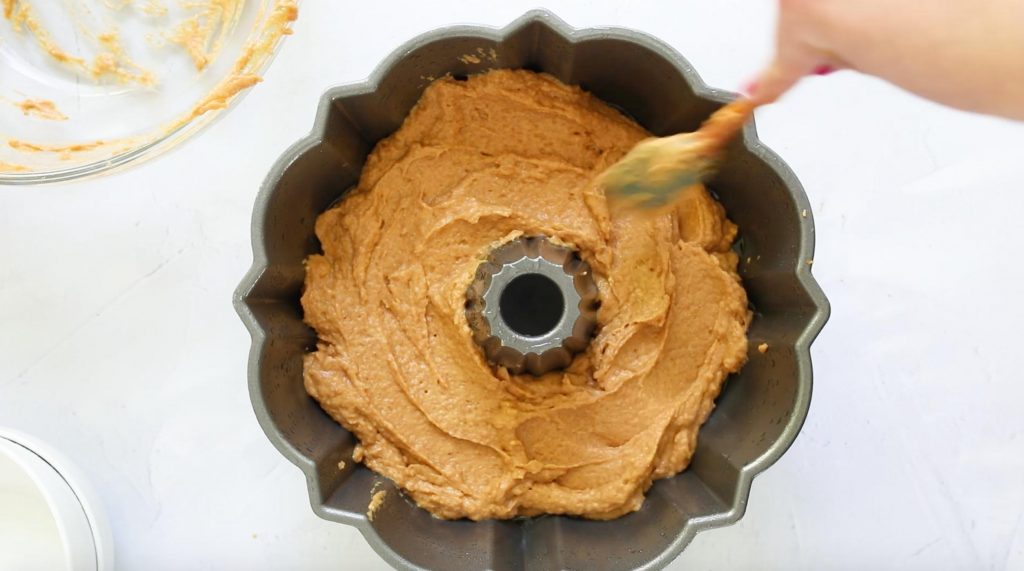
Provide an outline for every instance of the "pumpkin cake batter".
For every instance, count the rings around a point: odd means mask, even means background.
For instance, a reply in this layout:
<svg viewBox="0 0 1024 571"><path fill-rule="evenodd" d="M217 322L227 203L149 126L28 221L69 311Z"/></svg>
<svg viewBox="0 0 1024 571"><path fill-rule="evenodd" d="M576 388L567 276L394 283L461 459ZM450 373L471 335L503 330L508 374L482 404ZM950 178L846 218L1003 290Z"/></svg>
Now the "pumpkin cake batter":
<svg viewBox="0 0 1024 571"><path fill-rule="evenodd" d="M331 416L360 438L353 458L394 481L418 504L441 518L506 518L550 513L608 520L639 509L651 481L683 471L694 453L698 429L708 416L725 378L745 363L750 315L731 247L737 230L703 186L691 187L676 209L652 219L611 213L595 177L649 133L585 91L532 72L502 70L459 81L446 77L429 86L400 129L372 151L356 189L318 219L315 228L325 253L308 258L303 305L306 320L319 334L317 350L304 358L305 388ZM464 313L465 295L479 264L494 247L523 234L544 235L574 248L592 266L600 292L599 328L586 351L578 355L568 369L534 377L492 368L475 344Z"/></svg>

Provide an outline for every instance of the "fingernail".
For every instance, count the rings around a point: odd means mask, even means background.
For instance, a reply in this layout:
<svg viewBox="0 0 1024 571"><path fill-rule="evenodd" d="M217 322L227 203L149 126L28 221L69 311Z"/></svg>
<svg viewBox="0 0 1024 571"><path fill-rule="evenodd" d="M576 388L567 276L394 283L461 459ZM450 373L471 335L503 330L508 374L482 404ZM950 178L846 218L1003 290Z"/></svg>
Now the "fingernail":
<svg viewBox="0 0 1024 571"><path fill-rule="evenodd" d="M812 70L812 74L821 76L823 75L827 75L837 70L834 67L826 64L827 65L821 65L817 67Z"/></svg>
<svg viewBox="0 0 1024 571"><path fill-rule="evenodd" d="M759 87L759 79L754 79L747 82L741 87L741 91L745 96L749 97L755 94Z"/></svg>

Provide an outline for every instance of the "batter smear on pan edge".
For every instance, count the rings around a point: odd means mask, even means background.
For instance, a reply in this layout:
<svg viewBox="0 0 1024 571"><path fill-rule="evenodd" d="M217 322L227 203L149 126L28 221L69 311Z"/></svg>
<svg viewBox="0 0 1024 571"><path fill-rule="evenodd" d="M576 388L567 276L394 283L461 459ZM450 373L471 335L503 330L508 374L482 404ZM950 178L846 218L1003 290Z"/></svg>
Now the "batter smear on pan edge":
<svg viewBox="0 0 1024 571"><path fill-rule="evenodd" d="M649 133L596 98L546 75L504 69L458 81L446 77L430 85L396 134L381 142L368 159L357 189L317 219L316 231L325 253L308 257L303 304L305 319L319 334L317 350L304 358L305 388L329 414L361 440L354 458L394 481L421 506L441 518L507 518L550 513L608 520L639 509L653 480L674 475L689 465L698 434L727 375L740 369L747 355L746 329L751 318L731 247L737 228L703 186L692 187L675 210L654 219L611 216L604 195L593 179ZM465 294L477 267L492 248L522 234L545 235L575 247L594 270L600 293L599 329L587 350L566 369L540 377L514 376L492 368L474 342L464 312Z"/></svg>

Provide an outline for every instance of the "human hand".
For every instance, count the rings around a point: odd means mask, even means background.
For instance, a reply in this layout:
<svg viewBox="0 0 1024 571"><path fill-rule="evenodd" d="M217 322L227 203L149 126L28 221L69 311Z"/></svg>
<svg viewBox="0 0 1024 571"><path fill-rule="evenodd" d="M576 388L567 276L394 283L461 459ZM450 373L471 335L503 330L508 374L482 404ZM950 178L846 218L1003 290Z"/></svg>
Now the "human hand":
<svg viewBox="0 0 1024 571"><path fill-rule="evenodd" d="M804 76L846 68L877 76L926 98L961 109L1024 119L1024 0L780 0L775 58L748 88L749 95L758 104L773 102Z"/></svg>

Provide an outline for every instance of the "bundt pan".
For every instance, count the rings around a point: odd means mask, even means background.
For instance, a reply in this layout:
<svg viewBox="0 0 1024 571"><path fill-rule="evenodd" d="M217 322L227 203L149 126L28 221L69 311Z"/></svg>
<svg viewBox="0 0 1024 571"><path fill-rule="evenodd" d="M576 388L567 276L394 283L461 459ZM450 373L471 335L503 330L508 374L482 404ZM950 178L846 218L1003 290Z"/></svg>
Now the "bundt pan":
<svg viewBox="0 0 1024 571"><path fill-rule="evenodd" d="M252 237L255 262L235 294L235 307L253 336L248 368L251 400L260 424L273 444L305 473L313 510L321 517L355 526L386 561L397 568L461 570L650 569L664 567L702 530L736 522L745 511L751 479L776 461L791 444L805 420L813 381L808 347L827 319L828 303L810 273L814 233L809 203L798 181L782 161L759 142L752 124L734 144L719 174L708 185L740 228L739 269L755 315L749 331L751 356L743 371L727 381L712 415L700 432L698 449L687 471L654 483L640 511L607 522L555 516L503 521L442 521L417 507L384 478L351 460L355 438L326 415L302 387L302 356L315 347L316 334L303 323L299 300L304 277L303 259L320 250L313 230L315 218L355 185L368 152L380 140L396 130L433 77L473 75L494 68L524 68L549 73L566 83L576 84L623 110L657 136L692 130L733 94L708 88L681 55L659 40L633 31L606 28L575 30L545 11L533 11L502 29L459 26L428 33L399 48L363 83L333 88L322 97L312 133L288 149L271 169L254 207ZM371 519L366 515L372 494L385 489L385 500ZM756 349L764 342L770 348L763 354Z"/></svg>

